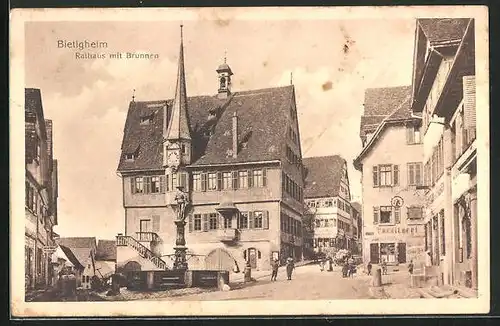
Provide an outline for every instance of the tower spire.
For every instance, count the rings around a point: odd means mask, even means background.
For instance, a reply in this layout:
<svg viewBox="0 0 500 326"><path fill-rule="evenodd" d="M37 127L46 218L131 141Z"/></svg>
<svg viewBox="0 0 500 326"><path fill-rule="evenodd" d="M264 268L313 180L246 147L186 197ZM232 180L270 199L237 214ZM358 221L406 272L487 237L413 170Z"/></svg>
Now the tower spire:
<svg viewBox="0 0 500 326"><path fill-rule="evenodd" d="M187 97L184 62L183 39L183 26L181 23L180 28L180 48L178 66L178 70L176 88L174 100L171 109L170 121L165 135L165 139L170 141L174 140L191 140L187 109Z"/></svg>

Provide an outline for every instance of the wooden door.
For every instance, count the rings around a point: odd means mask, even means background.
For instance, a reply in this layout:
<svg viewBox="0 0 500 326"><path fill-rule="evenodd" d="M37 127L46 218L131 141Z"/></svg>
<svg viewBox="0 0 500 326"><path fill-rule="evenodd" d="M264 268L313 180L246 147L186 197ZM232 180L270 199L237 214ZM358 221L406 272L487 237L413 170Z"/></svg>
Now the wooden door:
<svg viewBox="0 0 500 326"><path fill-rule="evenodd" d="M398 263L406 263L406 243L398 243Z"/></svg>
<svg viewBox="0 0 500 326"><path fill-rule="evenodd" d="M370 246L370 262L373 264L378 264L380 259L379 244L377 243L371 243Z"/></svg>
<svg viewBox="0 0 500 326"><path fill-rule="evenodd" d="M205 259L205 265L208 270L223 270L232 271L235 265L235 261L233 257L225 250L218 248L208 254Z"/></svg>
<svg viewBox="0 0 500 326"><path fill-rule="evenodd" d="M249 251L249 260L251 268L256 268L257 266L257 253L255 248L250 248Z"/></svg>

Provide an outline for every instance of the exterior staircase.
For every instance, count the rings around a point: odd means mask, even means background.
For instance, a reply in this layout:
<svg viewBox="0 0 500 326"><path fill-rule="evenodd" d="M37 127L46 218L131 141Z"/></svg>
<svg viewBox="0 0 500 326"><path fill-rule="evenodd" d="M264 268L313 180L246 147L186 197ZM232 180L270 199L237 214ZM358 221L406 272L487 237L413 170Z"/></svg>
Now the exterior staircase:
<svg viewBox="0 0 500 326"><path fill-rule="evenodd" d="M117 235L117 246L127 246L133 249L138 252L140 256L150 261L158 268L163 270L167 270L167 265L165 261L159 257L154 254L151 250L142 244L131 236L123 235Z"/></svg>

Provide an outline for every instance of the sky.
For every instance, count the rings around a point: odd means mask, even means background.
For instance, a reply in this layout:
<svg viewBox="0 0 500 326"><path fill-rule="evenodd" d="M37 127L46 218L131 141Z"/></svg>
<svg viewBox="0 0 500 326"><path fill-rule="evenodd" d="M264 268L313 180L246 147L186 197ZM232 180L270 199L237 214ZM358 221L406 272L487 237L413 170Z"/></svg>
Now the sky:
<svg viewBox="0 0 500 326"><path fill-rule="evenodd" d="M25 75L26 87L41 89L45 118L54 121L54 155L58 162L59 173L58 224L54 230L62 236L94 236L101 239L111 239L124 230L124 214L121 181L116 172L128 105L135 89L135 100L159 100L173 98L179 49L180 21L153 22L95 22L30 22L25 25ZM411 85L415 20L395 18L391 19L355 20L323 20L221 21L201 20L184 23L184 49L188 96L216 94L218 84L215 70L227 52L227 62L233 70L232 91L237 91L289 85L292 74L295 88L303 157L339 154L347 160L351 191L354 200L361 200L360 173L353 168L352 161L361 150L359 128L366 88ZM75 59L75 52L102 53L129 52L159 54L159 59ZM108 48L79 50L57 47L58 40L107 42Z"/></svg>

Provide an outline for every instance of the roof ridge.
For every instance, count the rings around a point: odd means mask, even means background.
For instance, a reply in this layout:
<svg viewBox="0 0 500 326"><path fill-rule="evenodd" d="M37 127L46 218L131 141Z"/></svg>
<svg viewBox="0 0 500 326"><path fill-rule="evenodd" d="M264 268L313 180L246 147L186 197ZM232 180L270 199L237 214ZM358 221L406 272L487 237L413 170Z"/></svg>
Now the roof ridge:
<svg viewBox="0 0 500 326"><path fill-rule="evenodd" d="M293 88L293 85L288 85L284 86L272 87L257 89L249 90L233 92L232 96L240 94L255 93L257 93L261 91L270 91L280 89ZM173 98L167 98L169 99L151 100L139 100L129 101L131 102L143 104L152 103L159 103L172 101L175 99ZM201 94L197 95L191 95L187 96L188 99L201 98L211 98L217 100L219 100L217 96L217 94Z"/></svg>

